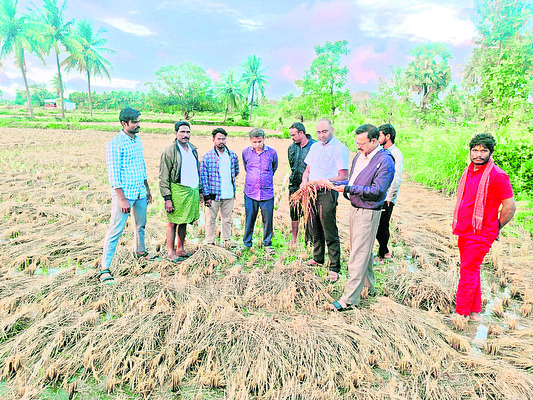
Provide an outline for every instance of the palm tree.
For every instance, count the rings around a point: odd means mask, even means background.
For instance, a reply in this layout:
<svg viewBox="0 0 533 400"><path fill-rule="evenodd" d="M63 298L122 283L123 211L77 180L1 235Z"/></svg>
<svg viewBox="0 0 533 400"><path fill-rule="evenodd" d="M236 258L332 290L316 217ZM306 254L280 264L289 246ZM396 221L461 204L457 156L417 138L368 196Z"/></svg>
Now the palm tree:
<svg viewBox="0 0 533 400"><path fill-rule="evenodd" d="M242 76L242 80L248 88L251 97L250 104L250 120L252 115L254 100L254 95L258 88L261 92L261 94L264 98L264 87L267 83L267 76L263 74L265 69L266 68L261 68L262 58L253 55L248 57L244 63L243 67L244 71Z"/></svg>
<svg viewBox="0 0 533 400"><path fill-rule="evenodd" d="M60 89L61 111L61 117L65 118L65 113L63 83L62 79L60 61L59 62L60 45L64 46L68 52L80 51L76 48L80 46L71 35L71 29L75 20L65 21L64 12L66 5L66 0L62 4L60 8L56 0L44 0L43 8L36 11L39 19L40 28L44 42L44 49L48 55L53 48L55 53L58 72L58 82Z"/></svg>
<svg viewBox="0 0 533 400"><path fill-rule="evenodd" d="M411 54L416 58L406 66L405 73L405 84L414 92L418 93L420 97L420 102L419 106L422 110L428 108L430 101L446 88L451 80L451 69L448 63L448 59L451 58L451 54L445 45L441 43L432 43L425 45L420 45L415 47L411 50Z"/></svg>
<svg viewBox="0 0 533 400"><path fill-rule="evenodd" d="M114 50L103 47L108 40L98 36L106 30L100 29L95 33L91 24L86 20L81 20L77 25L75 39L79 42L80 46L74 49L70 54L61 64L65 66L67 71L75 68L81 73L86 72L88 85L88 98L90 115L92 116L91 81L91 75L104 77L105 76L110 79L109 73L106 67L111 67L111 63L103 57L101 53L116 53Z"/></svg>
<svg viewBox="0 0 533 400"><path fill-rule="evenodd" d="M60 92L61 92L59 84L59 76L56 72L50 81L50 85L51 85L56 96L56 97L60 97ZM66 86L65 86L64 82L62 82L63 90L64 91L66 90Z"/></svg>
<svg viewBox="0 0 533 400"><path fill-rule="evenodd" d="M44 61L39 47L39 43L36 39L36 35L26 16L17 17L17 10L18 0L0 0L0 37L3 41L0 51L0 59L10 54L14 55L16 65L20 68L24 81L30 118L33 118L33 112L29 87L27 77L27 68L25 52L30 51L37 55L40 59Z"/></svg>
<svg viewBox="0 0 533 400"><path fill-rule="evenodd" d="M226 105L224 122L226 121L228 112L230 108L236 109L240 100L244 98L242 91L238 84L234 79L234 71L230 70L227 74L223 74L220 82L217 89L217 92L219 96L223 97Z"/></svg>

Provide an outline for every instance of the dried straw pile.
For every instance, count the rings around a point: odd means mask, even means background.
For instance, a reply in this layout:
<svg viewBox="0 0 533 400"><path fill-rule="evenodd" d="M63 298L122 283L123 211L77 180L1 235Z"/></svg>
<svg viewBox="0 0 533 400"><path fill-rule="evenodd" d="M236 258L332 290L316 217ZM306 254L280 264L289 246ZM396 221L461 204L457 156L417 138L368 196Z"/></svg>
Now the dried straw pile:
<svg viewBox="0 0 533 400"><path fill-rule="evenodd" d="M384 289L388 293L397 301L415 308L421 308L427 310L433 310L448 314L455 304L455 296L457 289L457 283L459 278L457 269L450 269L446 271L441 270L434 267L429 267L425 269L409 272L405 269L401 269L384 285Z"/></svg>
<svg viewBox="0 0 533 400"><path fill-rule="evenodd" d="M474 351L470 339L449 329L438 312L448 305L452 273L426 267L425 275L397 276L389 283L389 293L399 301L433 310L429 311L407 307L387 298L374 299L371 306L339 315L324 311L334 289L299 261L266 264L266 258L258 258L248 266L239 265L232 253L218 248L200 247L194 256L179 266L162 260L155 263L138 262L131 254L131 228L120 242L113 270L117 280L110 286L100 284L92 267L98 266L109 210L104 161L88 155L102 152L109 135L82 132L47 135L36 141L33 134L0 130L0 142L10 145L1 150L0 165L5 174L0 174L0 318L0 380L6 384L3 398L36 398L50 385L63 388L73 395L92 386L111 393L127 388L149 400L188 394L192 387L209 393L218 388L227 399L497 399L533 399L533 379L529 364L519 361L519 353L528 354L532 333L525 330L519 338L513 332L491 340L498 353ZM434 259L444 262L449 252L432 234L424 236L422 229L411 243L432 250L416 252L431 264ZM158 155L168 139L148 136L143 138L150 182L156 182ZM163 254L161 238L165 222L152 216L146 237L157 238L148 245ZM54 276L31 275L36 268L64 267ZM510 345L511 338L524 345Z"/></svg>
<svg viewBox="0 0 533 400"><path fill-rule="evenodd" d="M302 266L296 268L284 266L269 273L259 269L246 274L235 269L194 280L190 276L178 274L159 279L137 276L119 277L113 286L100 285L90 274L79 275L73 268L51 277L30 278L20 273L3 280L0 293L0 330L4 339L0 346L0 368L2 379L8 381L13 394L26 392L39 393L51 382L72 390L72 380L81 388L94 378L112 392L125 384L148 398L158 390L179 390L184 385L225 389L229 398L292 398L294 393L319 399L365 396L372 398L457 398L457 390L463 396L475 398L478 388L475 383L479 371L465 367L466 354L470 351L469 341L449 329L437 314L411 309L381 297L373 307L341 315L322 311L326 289L314 274ZM510 398L519 391L533 395L533 377L506 363L505 370L514 372L513 379L483 383L487 390ZM502 368L488 359L483 359L483 365Z"/></svg>

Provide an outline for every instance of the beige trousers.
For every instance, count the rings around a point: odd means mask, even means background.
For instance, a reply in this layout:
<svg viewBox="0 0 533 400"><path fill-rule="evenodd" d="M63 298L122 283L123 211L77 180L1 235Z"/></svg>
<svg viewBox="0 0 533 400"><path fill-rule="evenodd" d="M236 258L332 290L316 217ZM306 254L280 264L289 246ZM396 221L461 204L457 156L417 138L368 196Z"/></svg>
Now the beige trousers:
<svg viewBox="0 0 533 400"><path fill-rule="evenodd" d="M361 293L365 284L370 287L370 292L374 292L374 279L372 250L380 220L381 210L372 210L352 207L350 213L350 257L348 267L349 278L346 283L345 291L341 299L348 305L355 305L359 304Z"/></svg>
<svg viewBox="0 0 533 400"><path fill-rule="evenodd" d="M205 207L206 234L205 239L208 244L215 244L216 224L216 220L220 210L221 220L221 237L222 243L231 239L231 234L234 202L234 198L229 199L222 199L218 201L211 200L211 207Z"/></svg>

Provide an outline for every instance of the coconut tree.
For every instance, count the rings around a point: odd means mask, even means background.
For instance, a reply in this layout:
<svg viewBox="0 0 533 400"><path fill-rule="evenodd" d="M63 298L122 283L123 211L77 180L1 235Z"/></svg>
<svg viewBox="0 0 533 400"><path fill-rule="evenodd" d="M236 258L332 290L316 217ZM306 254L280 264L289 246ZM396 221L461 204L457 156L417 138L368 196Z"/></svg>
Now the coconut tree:
<svg viewBox="0 0 533 400"><path fill-rule="evenodd" d="M12 54L15 60L15 63L22 73L26 92L29 113L29 117L33 119L33 112L30 93L27 76L26 52L31 52L37 55L41 60L43 59L33 26L29 23L27 16L17 16L17 10L18 0L0 0L0 37L2 41L0 49L0 59Z"/></svg>
<svg viewBox="0 0 533 400"><path fill-rule="evenodd" d="M250 120L252 115L254 100L254 95L258 89L264 98L264 88L267 83L267 77L264 73L265 69L261 67L262 59L256 55L252 55L247 58L243 65L244 71L242 75L242 80L248 89L248 93L250 94Z"/></svg>
<svg viewBox="0 0 533 400"><path fill-rule="evenodd" d="M44 49L47 54L54 50L58 72L58 82L60 90L61 112L61 118L65 117L64 95L61 71L61 66L59 58L60 51L60 45L64 47L69 52L79 51L79 44L70 32L74 24L74 20L69 21L65 21L64 11L66 7L66 0L59 6L57 0L43 0L44 3L42 8L36 10L38 24L44 43Z"/></svg>
<svg viewBox="0 0 533 400"><path fill-rule="evenodd" d="M90 22L84 19L79 22L76 26L74 39L79 43L79 46L73 48L69 55L61 64L69 71L76 68L80 73L86 73L88 86L88 92L89 112L92 117L91 79L91 75L110 78L109 70L105 67L111 67L111 63L100 53L117 53L113 50L102 46L106 45L107 39L100 37L100 33L107 32L103 29L100 29L95 33Z"/></svg>
<svg viewBox="0 0 533 400"><path fill-rule="evenodd" d="M230 108L234 109L238 108L239 101L243 99L244 95L240 86L234 79L234 71L230 70L227 74L223 74L220 82L217 88L217 94L223 98L225 103L225 115L224 122L226 121L228 112Z"/></svg>

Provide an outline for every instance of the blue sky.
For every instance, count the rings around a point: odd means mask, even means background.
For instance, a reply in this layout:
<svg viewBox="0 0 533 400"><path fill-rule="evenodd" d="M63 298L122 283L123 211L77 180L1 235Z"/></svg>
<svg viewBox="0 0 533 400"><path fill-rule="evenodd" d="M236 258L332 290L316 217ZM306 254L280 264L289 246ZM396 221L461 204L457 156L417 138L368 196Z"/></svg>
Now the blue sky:
<svg viewBox="0 0 533 400"><path fill-rule="evenodd" d="M409 50L419 44L431 42L445 42L454 57L450 62L455 81L460 80L459 75L472 50L472 40L475 35L473 1L393 0L333 0L329 1L271 0L260 1L248 0L189 0L148 1L134 0L67 0L66 15L68 19L89 19L94 27L105 29L104 37L108 39L107 47L114 49L118 54L106 56L113 66L110 72L112 80L97 78L92 82L92 88L98 92L106 90L146 90L144 83L155 79L155 73L160 67L188 61L202 66L214 80L224 71L238 68L247 56L254 54L262 58L270 82L266 89L266 97L278 99L290 92L299 93L293 81L301 78L315 56L314 47L328 41L347 40L352 53L343 60L349 68L348 85L351 91L376 91L381 76L388 72L390 64L404 67L410 60ZM5 98L13 98L16 89L24 88L21 74L10 58L3 60L0 70L0 86ZM28 58L28 76L31 83L50 83L55 71L55 61L50 57L45 66L31 54ZM65 76L67 91L86 90L86 82L79 73L71 72ZM22 13L30 2L19 0L19 8ZM38 7L42 4L39 0L33 0Z"/></svg>

